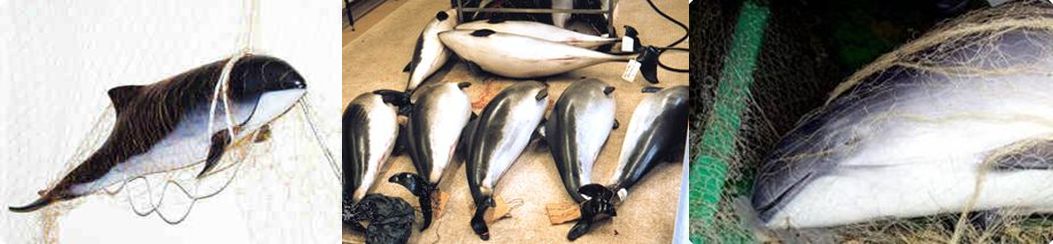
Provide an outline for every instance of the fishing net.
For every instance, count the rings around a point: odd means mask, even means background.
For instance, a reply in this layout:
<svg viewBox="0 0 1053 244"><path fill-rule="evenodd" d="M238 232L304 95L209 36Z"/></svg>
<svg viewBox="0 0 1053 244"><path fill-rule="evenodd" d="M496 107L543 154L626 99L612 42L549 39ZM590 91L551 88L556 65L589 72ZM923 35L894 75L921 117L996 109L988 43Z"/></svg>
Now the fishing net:
<svg viewBox="0 0 1053 244"><path fill-rule="evenodd" d="M198 1L166 6L93 2L89 4L19 3L11 12L12 35L3 35L0 42L12 44L12 54L0 56L0 75L13 82L0 82L6 103L0 107L8 117L0 128L6 137L0 145L3 168L1 193L7 206L21 205L36 199L37 191L52 186L103 144L114 125L115 114L105 91L120 85L146 85L210 61L226 58L233 48L251 47L253 35L238 33L253 23L247 15L265 15L259 38L270 45L258 53L284 58L305 76L309 88L304 98L286 113L270 123L270 136L251 137L230 147L210 174L198 180L203 164L130 179L77 199L59 202L30 213L0 212L0 243L49 243L100 240L113 243L154 241L173 242L333 243L337 229L336 208L329 208L338 198L339 169L330 151L339 143L339 120L324 111L336 111L338 84L334 66L325 66L338 55L333 51L297 37L323 33L329 26L316 26L317 21L339 14L311 4L284 5L271 1L255 10L249 1ZM49 25L40 16L60 16L67 21ZM315 11L325 13L305 18L302 13ZM112 12L120 12L122 17L114 20ZM317 58L328 52L330 59ZM52 39L68 40L42 43Z"/></svg>
<svg viewBox="0 0 1053 244"><path fill-rule="evenodd" d="M718 242L748 239L752 234L740 224L739 217L735 214L732 199L748 197L751 174L782 133L791 129L797 118L820 105L826 92L836 86L836 70L830 64L816 61L813 57L828 56L824 49L818 46L818 41L806 34L808 30L801 30L800 23L815 19L805 12L791 11L773 12L764 35L764 43L779 43L779 49L761 49L757 57L756 72L751 74L739 67L730 67L731 54L733 34L737 27L737 13L746 7L731 1L694 1L702 7L692 9L694 16L702 16L701 23L691 25L703 27L692 29L694 37L701 33L701 38L692 38L692 47L702 47L692 55L692 77L697 81L691 86L694 111L692 115L692 185L691 226L692 238ZM713 110L719 82L724 76L742 79L752 75L754 84L748 87L752 94L735 98L728 104L745 104L740 126L714 120L718 116L727 116L729 112ZM707 135L737 133L738 137L731 146L737 151L717 158L726 164L726 178L696 177L700 175L712 175L723 170L699 162L702 155L715 155L711 148L703 147ZM704 196L719 195L719 202L715 204L698 200ZM764 20L742 20L746 25L763 28ZM699 185L713 186L725 182L722 189L698 189ZM698 221L706 213L712 214L711 221ZM795 78L791 83L783 79L790 75Z"/></svg>
<svg viewBox="0 0 1053 244"><path fill-rule="evenodd" d="M1015 74L1045 75L1049 69L1032 62L1020 62L1021 58L1004 56L1004 50L990 47L1009 33L1026 33L1025 44L1039 46L1042 52L1053 49L1048 34L1053 33L1053 4L1038 0L1015 2L970 13L938 25L862 67L850 75L839 74L838 65L825 61L839 54L829 52L814 32L823 30L814 25L820 21L806 11L776 11L778 5L793 5L784 1L755 4L731 4L725 1L702 1L702 55L692 55L694 76L701 77L701 86L693 86L692 98L711 96L711 101L701 101L703 107L717 109L697 112L692 117L703 121L692 126L695 149L693 175L719 175L726 171L722 178L701 178L704 185L721 186L716 189L701 189L708 192L692 192L692 210L712 214L694 215L691 230L694 239L711 242L776 239L793 242L869 242L883 243L984 242L1040 243L1049 241L1053 236L1053 222L1043 216L1010 216L982 229L972 224L974 215L955 213L916 218L881 220L839 227L768 232L758 230L756 217L749 203L754 175L779 140L812 111L822 107L829 99L856 89L883 89L881 85L859 88L858 84L873 84L891 70L905 68L958 79ZM756 52L756 69L738 69L726 66L743 57L730 42L741 38L737 32L751 25L763 30L763 48ZM721 141L706 139L719 137L719 133L734 133L731 153L723 153L721 145L702 145ZM749 79L752 83L739 89L731 89L717 81ZM765 12L765 17L750 20L734 13ZM695 199L706 194L715 196L713 203ZM740 123L730 123L724 118L739 114ZM977 50L967 55L960 55L964 50ZM720 109L741 108L733 111ZM759 6L772 6L770 10Z"/></svg>
<svg viewBox="0 0 1053 244"><path fill-rule="evenodd" d="M229 210L243 214L250 233L257 231L266 232L250 234L249 237L262 237L256 241L302 241L307 237L293 233L277 234L273 230L288 229L288 222L272 221L276 219L290 220L291 216L307 219L331 219L332 213L317 210L317 206L328 206L338 194L334 187L339 179L328 148L319 139L332 138L340 131L317 121L319 115L310 110L310 99L305 98L301 103L270 124L270 131L266 135L258 133L231 146L210 173L198 179L204 164L136 177L110 186L98 192L67 201L58 202L35 212L20 215L35 216L32 222L24 222L19 225L34 228L7 232L9 238L17 235L19 239L55 243L68 238L69 229L85 223L86 215L106 218L106 214L118 214L123 219L130 213L159 222L174 225L194 225L198 223L184 223L187 219L208 220L208 215L194 214L195 205L209 204L209 198L223 196L211 204L228 205L232 200L237 208ZM116 116L111 106L101 111L88 131L79 137L71 137L69 141L80 141L59 173L39 176L50 178L51 186L81 163L103 144L112 129ZM47 186L36 185L34 180L29 183L10 185L10 191L19 197ZM302 180L306 178L317 179L327 183L322 187ZM113 207L127 208L129 212L99 211ZM91 213L73 210L84 206L99 212ZM317 227L326 227L326 222L320 222ZM12 136L30 136L28 132ZM320 237L327 241L333 237ZM7 204L22 204L12 201Z"/></svg>

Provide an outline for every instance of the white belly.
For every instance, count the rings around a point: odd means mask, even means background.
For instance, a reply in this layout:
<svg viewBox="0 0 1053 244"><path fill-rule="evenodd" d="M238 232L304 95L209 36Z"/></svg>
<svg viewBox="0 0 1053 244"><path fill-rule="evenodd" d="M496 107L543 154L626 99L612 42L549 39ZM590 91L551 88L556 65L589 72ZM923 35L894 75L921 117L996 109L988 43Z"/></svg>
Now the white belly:
<svg viewBox="0 0 1053 244"><path fill-rule="evenodd" d="M890 126L877 128L869 132L863 128L863 137L873 141L861 145L856 155L809 184L767 223L772 227L822 227L855 223L887 217L916 217L940 214L1014 207L1030 209L1048 209L1053 206L1053 170L1016 170L991 172L984 161L993 152L1014 143L1031 139L1053 138L1053 116L1045 117L1028 116L1035 113L1024 104L1015 104L1013 109L1001 109L970 113L943 110L929 114L899 113L892 117L876 116L882 120L899 121Z"/></svg>
<svg viewBox="0 0 1053 244"><path fill-rule="evenodd" d="M191 112L165 137L151 147L148 151L131 157L123 162L119 163L100 179L87 183L72 186L71 193L78 195L88 194L117 183L127 181L139 176L185 168L204 162L207 157L211 143L212 135L227 128L228 125L220 102L217 106L210 132L207 125L209 119L207 106L197 111ZM257 102L258 106L252 106L248 104L231 104L234 123L243 122L242 129L235 135L234 141L239 141L251 135L263 125L272 121L286 111L303 96L305 90L295 89L264 93Z"/></svg>

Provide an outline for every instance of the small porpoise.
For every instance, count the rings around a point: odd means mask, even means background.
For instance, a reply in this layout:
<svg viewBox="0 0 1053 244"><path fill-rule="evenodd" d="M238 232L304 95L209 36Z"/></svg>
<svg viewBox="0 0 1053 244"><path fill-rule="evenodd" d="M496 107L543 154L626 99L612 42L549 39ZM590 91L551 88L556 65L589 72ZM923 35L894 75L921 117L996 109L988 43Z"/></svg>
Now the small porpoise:
<svg viewBox="0 0 1053 244"><path fill-rule="evenodd" d="M411 91L415 89L439 69L447 62L450 53L440 41L437 35L439 33L453 29L457 22L456 10L451 9L437 12L434 19L425 27L418 37L411 60L402 71L410 73L407 86L406 91Z"/></svg>
<svg viewBox="0 0 1053 244"><path fill-rule="evenodd" d="M514 78L531 78L551 76L594 65L607 62L620 61L624 62L635 59L641 63L640 72L650 83L657 83L657 49L649 47L639 54L619 55L613 55L570 45L521 35L496 32L487 28L479 30L453 30L440 33L439 37L444 44L472 66L476 66L486 71L502 76Z"/></svg>
<svg viewBox="0 0 1053 244"><path fill-rule="evenodd" d="M415 167L417 174L409 173L400 173L390 177L389 181L401 184L418 197L424 221L420 230L426 229L430 224L432 216L432 195L437 189L444 172L453 161L454 153L458 146L462 131L472 115L470 99L464 90L471 85L467 82L425 85L413 94L410 107L404 139Z"/></svg>
<svg viewBox="0 0 1053 244"><path fill-rule="evenodd" d="M476 120L470 123L466 137L468 141L466 168L469 185L476 209L470 223L473 230L483 240L489 240L489 232L483 216L488 208L496 206L493 198L494 190L500 178L514 163L531 141L533 133L541 121L548 104L548 85L535 81L527 81L513 84L503 90L490 101Z"/></svg>
<svg viewBox="0 0 1053 244"><path fill-rule="evenodd" d="M399 131L396 110L391 104L397 100L374 93L366 93L358 96L348 105L343 114L342 152L343 158L343 180L342 215L344 224L357 231L366 231L361 225L352 220L356 218L351 210L363 199L376 180L394 148Z"/></svg>
<svg viewBox="0 0 1053 244"><path fill-rule="evenodd" d="M229 136L225 107L222 100L213 101L214 90L227 60L217 61L149 85L133 85L117 87L107 91L116 112L116 123L104 144L66 175L55 185L43 193L39 199L25 206L8 208L14 212L31 212L55 202L72 199L95 192L106 187L144 175L178 169L205 162L206 166L198 176L203 177L219 160L228 146L253 134L283 114L299 101L306 91L305 81L289 64L277 58L260 55L250 55L237 60L231 72L227 93L233 119L234 139ZM213 121L209 121L210 105L218 102Z"/></svg>
<svg viewBox="0 0 1053 244"><path fill-rule="evenodd" d="M532 21L505 20L497 18L488 19L461 24L455 27L456 30L477 30L488 29L497 32L521 35L569 45L578 47L591 49L605 45L621 42L622 38L594 36L560 28L555 26ZM635 47L640 47L640 42L638 38L638 32L630 26L626 26L626 36L633 38Z"/></svg>
<svg viewBox="0 0 1053 244"><path fill-rule="evenodd" d="M595 221L611 216L616 216L615 204L624 202L630 188L641 179L660 162L671 161L682 155L686 147L685 143L688 120L688 104L689 90L686 85L667 88L647 87L641 91L648 94L635 108L628 126L620 152L619 163L608 185L591 184L585 185L578 189L578 193L588 199L580 204L581 219L569 230L567 238L572 241L587 233Z"/></svg>
<svg viewBox="0 0 1053 244"><path fill-rule="evenodd" d="M842 84L829 102L800 121L794 129L784 136L762 164L755 180L751 202L761 224L770 229L830 227L893 218L911 218L966 211L1020 210L1024 213L1048 213L1053 207L1053 131L1053 56L1053 36L1049 29L1014 28L981 31L959 38L941 36L934 40L926 36L904 47L923 46L912 51L896 50L897 55L886 55L876 67L857 82ZM1023 1L994 9L1014 11L985 12L982 22L957 23L932 34L960 31L961 26L987 28L985 24L1043 16L1036 11L1048 12L1048 2ZM1048 25L1049 17L1034 19Z"/></svg>
<svg viewBox="0 0 1053 244"><path fill-rule="evenodd" d="M591 173L594 164L612 129L618 127L615 117L615 101L613 95L614 87L594 78L573 82L559 97L548 120L543 124L544 138L552 155L563 183L568 193L576 202L580 203L587 200L577 192L580 187L591 183Z"/></svg>

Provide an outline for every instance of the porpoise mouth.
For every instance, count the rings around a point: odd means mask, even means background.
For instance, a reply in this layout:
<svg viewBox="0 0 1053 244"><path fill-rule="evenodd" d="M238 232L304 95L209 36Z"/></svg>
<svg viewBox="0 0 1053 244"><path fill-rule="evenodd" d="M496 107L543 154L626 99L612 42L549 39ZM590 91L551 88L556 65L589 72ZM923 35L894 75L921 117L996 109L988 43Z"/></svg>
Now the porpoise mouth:
<svg viewBox="0 0 1053 244"><path fill-rule="evenodd" d="M802 190L803 186L810 181L812 177L812 173L807 173L804 177L790 185L781 191L777 191L776 189L766 189L762 186L754 191L754 195L752 201L753 206L757 212L760 219L765 222L770 221L779 210L793 197Z"/></svg>
<svg viewBox="0 0 1053 244"><path fill-rule="evenodd" d="M258 100L254 110L244 125L253 128L261 126L270 122L284 114L292 108L306 93L306 88L292 88L283 90L264 92Z"/></svg>

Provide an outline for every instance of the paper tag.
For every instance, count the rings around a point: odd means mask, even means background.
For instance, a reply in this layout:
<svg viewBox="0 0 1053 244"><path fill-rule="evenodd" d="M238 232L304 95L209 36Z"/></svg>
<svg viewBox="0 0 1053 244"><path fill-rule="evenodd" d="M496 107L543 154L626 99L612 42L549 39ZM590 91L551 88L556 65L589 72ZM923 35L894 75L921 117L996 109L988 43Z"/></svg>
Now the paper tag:
<svg viewBox="0 0 1053 244"><path fill-rule="evenodd" d="M637 76L639 69L642 66L639 62L634 59L633 60L629 60L625 70L622 75L621 78L626 81L630 82L630 83L634 81L636 76Z"/></svg>
<svg viewBox="0 0 1053 244"><path fill-rule="evenodd" d="M602 34L601 37L606 38L610 37L609 36L609 34L605 33L606 34Z"/></svg>
<svg viewBox="0 0 1053 244"><path fill-rule="evenodd" d="M501 219L511 216L510 213L512 207L506 202L502 199L498 197L494 197L495 207L487 209L486 213L484 215L484 219L487 224L491 224Z"/></svg>
<svg viewBox="0 0 1053 244"><path fill-rule="evenodd" d="M437 219L441 217L445 207L449 199L449 194L443 191L435 191L436 198L433 198L432 204L433 214L433 219Z"/></svg>
<svg viewBox="0 0 1053 244"><path fill-rule="evenodd" d="M623 36L622 38L621 51L624 52L634 52L633 47L635 46L633 38L627 36Z"/></svg>
<svg viewBox="0 0 1053 244"><path fill-rule="evenodd" d="M552 204L548 204L545 206L546 210L546 214L549 216L550 224L555 225L561 224L576 220L580 218L580 211L577 204L569 203L556 203Z"/></svg>

